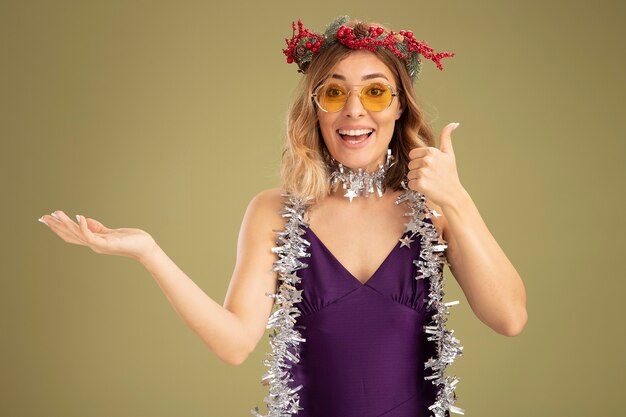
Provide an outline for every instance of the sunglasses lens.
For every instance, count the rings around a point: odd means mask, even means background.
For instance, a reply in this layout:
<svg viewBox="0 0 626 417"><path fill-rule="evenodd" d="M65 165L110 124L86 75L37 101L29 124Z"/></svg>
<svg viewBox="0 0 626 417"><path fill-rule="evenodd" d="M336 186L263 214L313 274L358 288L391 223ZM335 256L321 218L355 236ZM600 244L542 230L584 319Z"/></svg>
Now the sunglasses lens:
<svg viewBox="0 0 626 417"><path fill-rule="evenodd" d="M341 110L347 101L348 93L347 89L342 85L335 83L329 83L321 86L320 87L317 92L316 99L321 108L329 112L335 112Z"/></svg>
<svg viewBox="0 0 626 417"><path fill-rule="evenodd" d="M389 107L390 104L393 97L389 87L381 83L373 83L364 87L361 93L362 104L367 110L374 111L382 111Z"/></svg>
<svg viewBox="0 0 626 417"><path fill-rule="evenodd" d="M341 84L332 82L321 85L316 91L315 98L318 105L324 110L328 112L336 112L342 109L346 103L350 92L347 87ZM391 88L385 84L376 82L367 85L361 90L360 97L362 105L366 110L378 112L387 109L390 105L393 98L393 94Z"/></svg>

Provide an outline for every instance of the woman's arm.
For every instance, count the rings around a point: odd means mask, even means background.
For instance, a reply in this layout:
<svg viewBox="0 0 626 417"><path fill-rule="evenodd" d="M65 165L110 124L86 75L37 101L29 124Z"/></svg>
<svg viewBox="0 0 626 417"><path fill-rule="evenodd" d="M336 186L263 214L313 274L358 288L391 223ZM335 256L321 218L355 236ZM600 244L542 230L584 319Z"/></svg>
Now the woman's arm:
<svg viewBox="0 0 626 417"><path fill-rule="evenodd" d="M277 276L271 269L276 258L271 249L275 244L275 229L282 229L284 222L277 212L281 209L281 198L279 189L271 189L260 193L251 200L243 220L238 239L236 264L223 308L207 295L170 259L147 232L136 228L124 228L110 229L95 219L77 216L78 224L71 219L60 209L39 219L66 242L90 247L96 253L128 257L139 261L153 276L175 310L189 327L196 332L211 350L223 361L235 365L242 363L254 348L264 333L274 300L264 294L276 292Z"/></svg>
<svg viewBox="0 0 626 417"><path fill-rule="evenodd" d="M442 130L439 149L432 147L424 147L411 150L408 175L410 188L426 195L431 205L444 215L441 221L442 236L447 242L448 247L446 253L451 270L464 292L471 307L479 319L499 333L511 336L519 334L525 326L527 320L525 288L519 275L487 228L471 198L459 181L451 138L451 132L459 125L451 122Z"/></svg>
<svg viewBox="0 0 626 417"><path fill-rule="evenodd" d="M443 222L443 239L447 241L446 255L452 272L464 292L473 311L479 319L500 334L511 336L517 335L524 329L527 319L525 288L520 276L486 226L469 194L465 190L450 204L441 207Z"/></svg>
<svg viewBox="0 0 626 417"><path fill-rule="evenodd" d="M275 292L276 275L272 268L275 257L271 250L275 243L275 233L272 229L283 227L278 212L280 208L280 192L276 189L262 192L253 198L248 207L242 223L238 239L236 263L223 307L206 294L156 245L138 259L153 276L175 310L186 323L221 360L233 365L240 365L254 349L263 335L273 304L273 299L264 294Z"/></svg>

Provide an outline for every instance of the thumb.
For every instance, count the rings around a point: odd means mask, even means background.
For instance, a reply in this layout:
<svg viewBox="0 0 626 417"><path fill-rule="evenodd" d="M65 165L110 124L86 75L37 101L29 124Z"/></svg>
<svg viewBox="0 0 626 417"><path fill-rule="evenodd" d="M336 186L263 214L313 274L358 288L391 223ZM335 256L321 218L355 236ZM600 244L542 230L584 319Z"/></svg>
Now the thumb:
<svg viewBox="0 0 626 417"><path fill-rule="evenodd" d="M111 229L110 229L105 226L100 222L92 218L87 218L83 216L87 223L87 227L91 232L96 233L105 233L111 231Z"/></svg>
<svg viewBox="0 0 626 417"><path fill-rule="evenodd" d="M458 123L450 123L445 126L442 130L440 137L440 144L439 149L443 152L454 156L454 153L452 145L451 136L452 131L456 129L460 124Z"/></svg>

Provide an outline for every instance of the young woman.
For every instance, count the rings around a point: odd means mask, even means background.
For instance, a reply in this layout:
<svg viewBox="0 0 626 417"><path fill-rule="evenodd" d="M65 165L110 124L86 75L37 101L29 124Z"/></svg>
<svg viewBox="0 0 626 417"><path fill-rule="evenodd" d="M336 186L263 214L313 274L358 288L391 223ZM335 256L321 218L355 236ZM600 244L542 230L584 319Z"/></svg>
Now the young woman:
<svg viewBox="0 0 626 417"><path fill-rule="evenodd" d="M258 344L268 324L274 329L269 373L263 379L269 386L268 415L413 417L463 412L453 406L455 379L443 376L443 370L462 350L445 326L446 306L441 300L443 262L447 262L477 317L497 332L510 337L521 333L527 319L523 281L489 231L458 178L451 136L458 123L447 124L441 132L439 147L414 97L413 83L419 70L417 54L434 61L441 68L439 60L452 54L436 54L407 31L394 33L379 25L341 17L330 24L324 34L311 33L299 22L284 54L305 74L298 94L289 112L286 143L283 155L281 187L260 192L251 200L241 225L235 266L223 307L205 294L163 251L148 232L133 228L110 229L94 219L76 215L77 223L60 210L40 218L65 241L90 247L97 253L125 256L138 260L152 274L179 315L221 360L234 365L241 364Z"/></svg>

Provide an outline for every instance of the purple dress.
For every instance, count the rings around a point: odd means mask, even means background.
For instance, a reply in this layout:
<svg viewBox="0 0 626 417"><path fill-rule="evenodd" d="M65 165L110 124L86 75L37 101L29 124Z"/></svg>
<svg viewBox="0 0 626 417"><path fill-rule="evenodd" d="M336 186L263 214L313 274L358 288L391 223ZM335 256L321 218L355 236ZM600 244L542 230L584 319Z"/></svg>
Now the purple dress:
<svg viewBox="0 0 626 417"><path fill-rule="evenodd" d="M426 417L432 415L427 407L434 403L436 387L425 379L424 362L435 354L434 342L427 341L423 327L431 319L425 301L428 297L428 280L416 279L417 267L413 262L419 255L419 240L415 239L410 248L397 243L370 279L364 284L355 278L335 257L311 229L306 228L303 238L309 241L311 257L300 259L309 266L298 271L303 300L297 305L302 313L295 325L307 341L300 344L300 362L292 365L293 379L289 386L294 387L302 384L303 388L299 391L301 411L293 416L302 417Z"/></svg>

